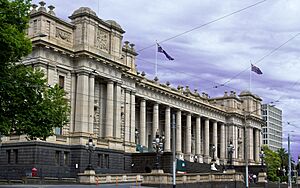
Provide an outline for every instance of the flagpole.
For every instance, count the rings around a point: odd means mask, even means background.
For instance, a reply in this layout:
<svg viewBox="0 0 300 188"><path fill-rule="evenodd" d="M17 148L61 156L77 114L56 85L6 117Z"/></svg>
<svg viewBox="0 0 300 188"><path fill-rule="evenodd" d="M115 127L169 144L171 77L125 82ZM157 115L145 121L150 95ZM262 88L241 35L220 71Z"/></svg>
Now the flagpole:
<svg viewBox="0 0 300 188"><path fill-rule="evenodd" d="M156 39L156 44L155 48L156 46L155 51L155 77L157 77L157 55L158 49L157 51L158 47L158 44Z"/></svg>
<svg viewBox="0 0 300 188"><path fill-rule="evenodd" d="M249 92L251 92L251 88L252 76L252 64L250 59L250 65L249 78L250 78L249 83Z"/></svg>

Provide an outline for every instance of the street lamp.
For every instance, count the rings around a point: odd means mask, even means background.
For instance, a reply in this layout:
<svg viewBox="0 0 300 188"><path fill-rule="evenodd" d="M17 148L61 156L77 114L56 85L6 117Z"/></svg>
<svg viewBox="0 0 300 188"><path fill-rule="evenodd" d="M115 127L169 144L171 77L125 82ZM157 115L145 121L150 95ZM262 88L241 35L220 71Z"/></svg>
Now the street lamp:
<svg viewBox="0 0 300 188"><path fill-rule="evenodd" d="M235 149L233 144L231 139L230 143L227 148L228 150L229 160L229 164L230 164L228 169L233 169L233 164L232 166L233 161L232 157L233 159L233 153Z"/></svg>
<svg viewBox="0 0 300 188"><path fill-rule="evenodd" d="M264 172L264 166L263 168L264 164L264 160L265 156L263 148L261 148L261 151L259 155L261 159L261 169L262 167L261 171Z"/></svg>
<svg viewBox="0 0 300 188"><path fill-rule="evenodd" d="M211 148L212 154L213 155L212 162L213 162L217 161L215 160L215 156L216 146L213 144Z"/></svg>
<svg viewBox="0 0 300 188"><path fill-rule="evenodd" d="M95 148L96 148L94 143L93 142L92 138L90 137L88 141L85 146L85 147L89 154L89 163L86 169L87 170L94 170L91 163L92 155L92 154L95 150Z"/></svg>
<svg viewBox="0 0 300 188"><path fill-rule="evenodd" d="M158 171L159 169L159 160L160 154L164 153L163 152L163 149L164 145L165 137L164 135L160 136L156 131L156 136L152 143L153 147L154 151L155 149L156 155L156 162L155 166Z"/></svg>

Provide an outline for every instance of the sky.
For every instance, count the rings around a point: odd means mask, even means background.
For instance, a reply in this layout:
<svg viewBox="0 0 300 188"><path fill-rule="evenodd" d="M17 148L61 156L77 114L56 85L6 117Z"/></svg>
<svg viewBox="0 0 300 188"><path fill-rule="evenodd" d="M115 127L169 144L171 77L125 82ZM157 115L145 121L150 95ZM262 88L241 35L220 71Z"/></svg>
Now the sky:
<svg viewBox="0 0 300 188"><path fill-rule="evenodd" d="M91 7L102 20L115 20L126 32L123 39L135 44L136 50L139 54L136 61L137 68L140 72L145 71L147 77L152 80L155 76L156 49L155 42L160 43L164 50L176 60L168 61L163 54L157 54L157 61L158 69L157 75L161 83L170 82L173 87L189 85L191 90L198 89L199 93L203 92L208 93L210 97L223 96L224 91L236 91L239 95L241 91L250 89L250 63L260 68L263 73L262 76L251 72L251 91L261 97L264 103L274 104L283 111L284 148L287 146L287 134L290 133L293 158L297 161L300 150L300 114L297 107L300 107L300 61L300 37L299 0L229 0L225 1L215 0L150 0L46 0L46 6L54 5L57 16L67 21L69 16L80 7ZM39 1L33 0L34 4Z"/></svg>

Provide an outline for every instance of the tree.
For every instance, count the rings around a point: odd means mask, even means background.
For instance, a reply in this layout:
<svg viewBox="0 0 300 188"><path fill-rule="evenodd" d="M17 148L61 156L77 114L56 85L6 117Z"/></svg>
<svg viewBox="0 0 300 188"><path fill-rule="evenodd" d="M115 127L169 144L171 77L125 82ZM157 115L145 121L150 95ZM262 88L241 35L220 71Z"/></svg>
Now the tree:
<svg viewBox="0 0 300 188"><path fill-rule="evenodd" d="M263 148L265 155L265 162L267 166L267 175L269 180L272 181L277 181L278 179L278 175L277 171L281 164L279 155L275 152L271 150L266 146L263 146Z"/></svg>
<svg viewBox="0 0 300 188"><path fill-rule="evenodd" d="M68 101L64 98L65 94L64 90L55 85L54 87L48 87L47 82L42 71L30 67L26 67L20 63L14 63L30 52L31 48L31 43L25 34L29 18L29 1L17 0L0 0L0 51L1 49L0 58L0 135L17 135L26 134L30 140L36 138L45 139L53 134L54 127L61 127L68 122L69 106Z"/></svg>
<svg viewBox="0 0 300 188"><path fill-rule="evenodd" d="M0 0L0 52L1 50L0 57L1 62L0 67L1 72L8 66L13 62L16 62L31 52L31 43L25 32L28 26L29 16L30 0Z"/></svg>

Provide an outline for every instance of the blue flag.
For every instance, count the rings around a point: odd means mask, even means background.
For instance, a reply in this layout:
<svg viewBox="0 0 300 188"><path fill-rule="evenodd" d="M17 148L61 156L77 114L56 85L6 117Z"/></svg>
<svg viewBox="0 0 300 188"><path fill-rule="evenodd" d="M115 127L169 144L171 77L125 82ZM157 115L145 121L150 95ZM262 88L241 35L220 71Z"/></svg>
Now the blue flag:
<svg viewBox="0 0 300 188"><path fill-rule="evenodd" d="M159 52L164 54L168 60L174 60L174 58L169 55L164 49L163 51L163 49L157 42L158 52Z"/></svg>
<svg viewBox="0 0 300 188"><path fill-rule="evenodd" d="M263 74L261 70L256 66L252 64L251 65L251 71L252 71L258 74Z"/></svg>

